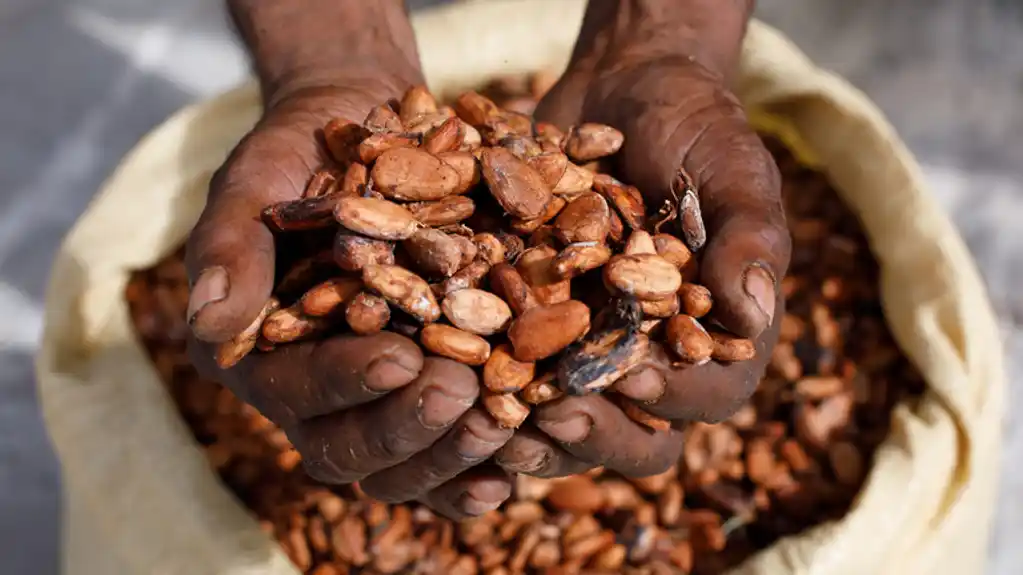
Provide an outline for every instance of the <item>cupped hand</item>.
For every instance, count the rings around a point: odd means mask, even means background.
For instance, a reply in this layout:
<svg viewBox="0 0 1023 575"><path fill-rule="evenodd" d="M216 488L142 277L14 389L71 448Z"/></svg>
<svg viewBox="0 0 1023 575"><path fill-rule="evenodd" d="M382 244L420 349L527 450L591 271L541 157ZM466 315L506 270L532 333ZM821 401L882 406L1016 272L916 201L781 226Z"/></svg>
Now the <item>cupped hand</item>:
<svg viewBox="0 0 1023 575"><path fill-rule="evenodd" d="M755 340L757 355L753 361L675 367L669 354L658 347L650 360L616 383L616 391L638 403L645 411L673 422L673 430L653 432L631 421L611 400L597 395L566 398L540 407L535 414L537 430L519 433L498 453L498 461L509 470L547 476L570 474L599 465L629 475L648 475L662 471L677 461L682 446L681 431L687 421L719 421L731 415L755 390L778 337L777 320L784 313L778 285L789 263L790 240L780 199L780 176L774 161L750 126L738 99L727 89L723 76L684 56L656 56L628 41L612 41L599 58L577 53L574 63L537 108L536 116L564 128L586 121L613 125L625 134L624 146L614 159L615 174L642 190L649 210L655 210L670 196L672 183L683 168L698 191L708 239L700 254L699 281L714 294L713 321L735 334Z"/></svg>
<svg viewBox="0 0 1023 575"><path fill-rule="evenodd" d="M476 515L494 508L510 495L510 483L502 471L477 466L489 458L512 434L473 406L480 390L471 368L445 359L425 358L415 342L391 332L364 337L349 335L280 347L269 353L251 354L230 369L220 369L213 360L215 343L227 341L253 321L271 294L275 273L275 239L259 215L268 204L300 198L307 181L329 159L314 135L331 119L341 117L361 122L375 105L400 96L409 86L423 82L417 73L387 75L376 70L340 76L328 84L306 83L268 95L264 118L238 145L212 180L205 210L188 240L186 261L193 287L187 315L194 334L189 348L199 371L220 381L285 430L302 457L306 469L315 479L334 484L358 482L368 494L389 502L420 500L448 516Z"/></svg>

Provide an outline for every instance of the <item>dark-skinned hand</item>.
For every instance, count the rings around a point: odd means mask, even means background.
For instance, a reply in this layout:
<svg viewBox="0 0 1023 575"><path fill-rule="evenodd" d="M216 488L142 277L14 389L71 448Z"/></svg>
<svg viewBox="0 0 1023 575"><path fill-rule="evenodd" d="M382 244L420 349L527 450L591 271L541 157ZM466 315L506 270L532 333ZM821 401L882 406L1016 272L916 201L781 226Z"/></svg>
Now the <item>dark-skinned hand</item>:
<svg viewBox="0 0 1023 575"><path fill-rule="evenodd" d="M659 473L678 461L686 421L719 421L731 415L754 391L776 342L783 305L778 286L788 267L790 240L780 199L780 175L772 158L750 126L736 97L726 87L724 77L691 58L673 55L631 35L623 28L590 43L580 41L568 70L539 105L536 117L564 128L587 121L612 125L624 133L626 142L616 158L615 174L642 191L649 210L657 210L669 194L681 166L698 189L709 240L701 252L700 280L715 297L712 319L733 333L756 340L757 357L752 361L727 364L712 362L699 366L672 367L672 358L659 347L652 358L616 384L617 391L640 404L644 410L673 422L673 430L654 432L628 419L612 401L599 395L567 397L535 409L535 428L521 429L495 458L507 470L548 477L578 473L599 466L634 477Z"/></svg>

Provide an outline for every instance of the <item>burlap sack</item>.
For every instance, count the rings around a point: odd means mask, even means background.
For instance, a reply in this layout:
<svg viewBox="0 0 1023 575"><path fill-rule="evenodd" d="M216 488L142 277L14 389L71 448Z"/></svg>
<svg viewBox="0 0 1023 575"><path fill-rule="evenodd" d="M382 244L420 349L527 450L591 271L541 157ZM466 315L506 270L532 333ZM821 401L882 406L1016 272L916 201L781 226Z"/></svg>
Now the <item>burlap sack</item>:
<svg viewBox="0 0 1023 575"><path fill-rule="evenodd" d="M864 490L846 518L778 543L734 571L743 574L978 574L983 568L995 487L1004 384L1000 343L991 309L974 266L959 236L925 189L918 166L877 109L849 84L815 67L776 31L754 22L747 37L739 94L758 119L768 118L808 160L823 168L862 220L882 267L882 291L888 319L900 345L921 369L931 387L921 403L897 409L892 434L880 450ZM251 85L179 113L141 142L123 163L65 241L55 265L47 299L45 336L37 367L46 422L63 465L69 511L66 529L65 571L86 575L297 573L210 470L136 339L122 293L131 270L150 266L181 243L201 210L209 175L260 113L258 95ZM435 91L471 87L492 74L564 66L582 14L582 0L478 1L418 16L415 23L427 75Z"/></svg>

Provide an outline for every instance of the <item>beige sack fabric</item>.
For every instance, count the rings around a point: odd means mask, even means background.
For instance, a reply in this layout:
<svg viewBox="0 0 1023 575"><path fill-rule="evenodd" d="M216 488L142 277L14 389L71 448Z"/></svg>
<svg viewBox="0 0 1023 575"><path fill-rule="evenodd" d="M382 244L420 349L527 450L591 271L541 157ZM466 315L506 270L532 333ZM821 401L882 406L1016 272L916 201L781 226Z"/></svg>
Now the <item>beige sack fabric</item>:
<svg viewBox="0 0 1023 575"><path fill-rule="evenodd" d="M882 266L883 301L896 339L924 374L930 389L918 406L897 409L891 437L882 445L866 486L846 518L776 544L733 571L742 574L965 574L982 572L994 499L1004 390L1001 347L993 316L974 265L956 231L924 188L918 166L876 108L849 84L815 67L776 31L754 22L746 40L739 94L758 118L768 118L802 154L824 170L861 219ZM208 177L260 113L257 91L251 85L177 114L136 146L67 238L56 262L47 298L45 335L37 366L45 419L63 465L69 512L64 563L68 574L292 574L297 572L210 470L136 338L122 294L131 270L150 266L181 244L202 208ZM433 89L443 93L477 84L493 74L564 66L582 15L583 0L471 1L418 16L415 23L426 72ZM501 22L499 28L479 26L480 22Z"/></svg>

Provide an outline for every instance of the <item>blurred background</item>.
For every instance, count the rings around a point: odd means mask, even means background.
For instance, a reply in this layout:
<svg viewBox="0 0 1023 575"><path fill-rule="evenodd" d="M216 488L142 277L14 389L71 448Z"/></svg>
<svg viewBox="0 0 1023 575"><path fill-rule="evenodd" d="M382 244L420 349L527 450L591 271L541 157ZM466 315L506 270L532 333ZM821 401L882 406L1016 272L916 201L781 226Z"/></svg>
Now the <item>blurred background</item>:
<svg viewBox="0 0 1023 575"><path fill-rule="evenodd" d="M231 88L247 78L247 61L217 0L141 1L135 0L0 0L0 459L0 574L55 574L58 549L59 474L38 415L31 362L41 330L44 290L52 258L63 236L123 155L149 130L179 108ZM848 78L876 101L920 159L933 190L961 230L984 274L1003 324L1011 375L1023 368L1023 237L1017 233L1023 214L1023 4L1017 0L901 0L759 0L758 17L781 29L818 63ZM1016 544L1023 533L1023 423L1013 416L1007 425L1001 503L988 573L1014 574L1023 560L1023 548ZM408 0L415 10L444 0Z"/></svg>

